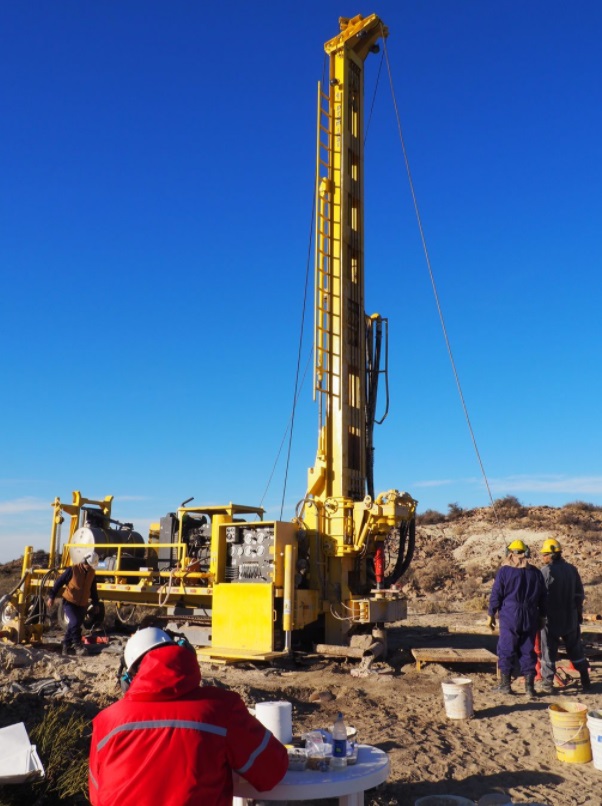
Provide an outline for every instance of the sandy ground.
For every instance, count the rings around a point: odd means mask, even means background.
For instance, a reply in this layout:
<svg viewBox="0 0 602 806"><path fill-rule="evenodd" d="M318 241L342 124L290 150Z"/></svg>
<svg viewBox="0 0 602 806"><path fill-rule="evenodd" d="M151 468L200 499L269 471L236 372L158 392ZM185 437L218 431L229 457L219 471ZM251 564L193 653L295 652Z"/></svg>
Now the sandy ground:
<svg viewBox="0 0 602 806"><path fill-rule="evenodd" d="M495 666L429 664L417 671L409 649L422 646L483 647L495 650L495 636L470 632L483 626L484 615L449 613L415 616L390 630L388 662L376 663L366 677L354 677L351 672L358 669L358 661L335 661L299 654L294 665L265 667L202 664L203 682L237 690L250 707L261 701L287 699L293 704L293 725L295 734L331 725L339 709L357 730L359 742L377 746L390 754L391 774L388 782L366 794L367 805L413 804L419 796L456 794L476 801L485 794L503 789L516 802L536 802L556 806L602 806L602 773L589 764L569 764L557 761L547 705L575 698L592 709L602 709L602 664L592 666L593 691L585 696L574 682L552 697L541 697L529 703L522 693L522 680L513 684L518 693L510 698L495 692ZM100 707L117 698L116 673L125 636L111 633L109 644L90 657L62 659L59 653L59 633L49 633L42 648L0 646L0 661L3 671L0 693L2 725L9 723L15 706L26 695L13 690L15 682L25 689L43 679L65 682L65 690L27 699L29 709L43 708L46 702L60 698L83 700ZM475 714L471 720L450 720L445 715L441 681L460 674L473 680Z"/></svg>
<svg viewBox="0 0 602 806"><path fill-rule="evenodd" d="M417 672L410 649L421 647L487 648L495 652L496 638L485 629L485 609L493 577L503 558L504 545L518 536L532 547L536 564L538 548L552 534L562 541L566 558L580 569L586 591L586 613L602 613L602 577L600 573L599 548L602 535L602 510L577 503L558 510L547 507L525 509L506 521L503 534L492 528L489 510L466 511L461 517L419 527L415 557L401 588L410 601L410 618L390 629L388 661L374 664L369 675L357 678L358 661L325 660L311 655L295 655L296 663L288 666L230 666L201 664L204 682L237 690L250 708L260 701L287 699L293 704L293 726L297 736L310 729L330 727L339 709L358 731L358 741L381 748L390 754L391 774L387 783L365 795L368 806L412 805L421 796L455 794L477 801L482 795L502 789L517 803L537 802L553 806L602 806L602 773L591 764L569 764L557 760L548 708L551 703L577 699L591 710L602 710L602 626L592 627L591 641L597 644L597 653L590 647L593 688L586 696L574 682L553 696L526 701L521 680L514 683L517 694L509 698L492 690L496 683L494 664L442 666L433 662ZM76 703L90 716L120 696L115 677L126 636L111 631L110 643L88 658L62 659L59 652L60 633L48 632L41 648L0 645L0 727L23 719L28 725L37 723L47 703L63 699ZM462 674L473 680L475 715L471 720L449 720L445 714L441 682ZM0 567L0 594L8 591L20 577L21 561ZM31 689L45 680L59 690L36 694Z"/></svg>

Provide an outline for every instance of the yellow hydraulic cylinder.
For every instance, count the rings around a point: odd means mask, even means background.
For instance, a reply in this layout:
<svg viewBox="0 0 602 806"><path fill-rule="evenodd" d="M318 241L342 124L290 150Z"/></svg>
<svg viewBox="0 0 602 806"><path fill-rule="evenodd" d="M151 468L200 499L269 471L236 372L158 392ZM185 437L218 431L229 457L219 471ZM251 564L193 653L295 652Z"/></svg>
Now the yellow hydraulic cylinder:
<svg viewBox="0 0 602 806"><path fill-rule="evenodd" d="M283 608L283 628L285 635L285 649L290 652L291 648L291 634L293 627L293 607L294 585L294 577L295 571L293 545L287 544L284 549L284 575Z"/></svg>
<svg viewBox="0 0 602 806"><path fill-rule="evenodd" d="M18 631L17 642L20 643L28 639L26 626L27 602L30 591L30 581L33 552L33 547L27 546L24 553L22 568L22 577L24 580L18 594Z"/></svg>

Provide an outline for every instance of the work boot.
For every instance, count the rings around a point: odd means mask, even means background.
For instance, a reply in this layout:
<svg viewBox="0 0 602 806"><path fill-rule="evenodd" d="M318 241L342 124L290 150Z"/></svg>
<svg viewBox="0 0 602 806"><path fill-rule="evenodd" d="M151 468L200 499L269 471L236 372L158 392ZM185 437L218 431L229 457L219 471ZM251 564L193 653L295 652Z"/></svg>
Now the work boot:
<svg viewBox="0 0 602 806"><path fill-rule="evenodd" d="M543 680L541 684L541 693L548 695L554 694L553 680Z"/></svg>
<svg viewBox="0 0 602 806"><path fill-rule="evenodd" d="M500 675L500 684L493 689L502 693L508 694L512 694L511 685L511 678L510 674L502 673Z"/></svg>
<svg viewBox="0 0 602 806"><path fill-rule="evenodd" d="M72 654L71 647L71 645L67 643L62 643L61 654L64 657L69 655Z"/></svg>
<svg viewBox="0 0 602 806"><path fill-rule="evenodd" d="M588 670L579 671L580 673L582 690L585 692L589 691L591 688L591 682L589 672Z"/></svg>
<svg viewBox="0 0 602 806"><path fill-rule="evenodd" d="M526 675L525 678L525 693L528 699L531 700L535 699L537 695L536 694L534 685L534 681L535 675Z"/></svg>
<svg viewBox="0 0 602 806"><path fill-rule="evenodd" d="M88 655L88 650L86 645L82 643L79 643L75 645L74 651L76 655L81 656Z"/></svg>

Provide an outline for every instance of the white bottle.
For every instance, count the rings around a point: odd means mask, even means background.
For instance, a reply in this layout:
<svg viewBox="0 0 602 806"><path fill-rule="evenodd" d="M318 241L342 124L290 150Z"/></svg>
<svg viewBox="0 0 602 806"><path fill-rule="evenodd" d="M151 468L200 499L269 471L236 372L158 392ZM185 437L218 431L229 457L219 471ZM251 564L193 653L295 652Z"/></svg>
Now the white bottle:
<svg viewBox="0 0 602 806"><path fill-rule="evenodd" d="M342 713L340 711L332 729L333 745L333 753L330 766L331 770L341 770L346 768L347 764L347 730L344 722Z"/></svg>

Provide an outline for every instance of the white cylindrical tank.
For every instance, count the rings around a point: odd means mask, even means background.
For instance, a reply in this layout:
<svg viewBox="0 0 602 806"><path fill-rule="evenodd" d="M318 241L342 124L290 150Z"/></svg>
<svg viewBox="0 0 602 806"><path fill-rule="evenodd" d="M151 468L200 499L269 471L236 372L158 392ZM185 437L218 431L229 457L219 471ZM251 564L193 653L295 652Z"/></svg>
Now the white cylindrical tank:
<svg viewBox="0 0 602 806"><path fill-rule="evenodd" d="M98 554L101 561L105 560L109 556L117 554L117 548L102 548L108 544L132 545L132 549L127 551L128 557L144 557L144 551L133 547L144 543L144 539L139 533L129 529L103 529L98 527L84 526L76 530L70 542L74 544L83 544L83 545L71 547L69 551L72 564L77 564L83 561L84 557L92 550ZM127 553L122 552L122 557Z"/></svg>

